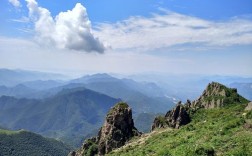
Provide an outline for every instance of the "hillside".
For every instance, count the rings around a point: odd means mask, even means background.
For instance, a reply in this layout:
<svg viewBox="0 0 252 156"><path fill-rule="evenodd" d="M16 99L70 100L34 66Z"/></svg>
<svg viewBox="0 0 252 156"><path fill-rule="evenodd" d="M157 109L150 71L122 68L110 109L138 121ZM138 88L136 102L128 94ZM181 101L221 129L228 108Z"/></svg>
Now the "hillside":
<svg viewBox="0 0 252 156"><path fill-rule="evenodd" d="M66 156L70 150L70 148L62 143L53 139L45 138L37 134L22 130L17 131L13 131L0 129L0 156L52 156Z"/></svg>
<svg viewBox="0 0 252 156"><path fill-rule="evenodd" d="M242 97L238 95L235 89L231 89L217 83L210 83L201 96L190 105L186 104L183 106L179 105L172 111L167 112L166 118L162 118L163 122L167 122L167 126L164 128L156 128L150 133L145 134L140 137L137 137L131 140L124 146L107 154L110 155L119 155L123 156L142 155L152 155L157 156L161 155L174 156L202 156L206 155L210 156L217 155L226 155L247 156L252 155L252 110L244 110L248 103L248 101ZM169 127L172 121L171 118L178 124L182 117L176 118L178 114L174 112L178 106L178 108L184 107L190 116L190 121L189 123L178 128ZM221 101L219 104L213 105L215 107L209 107L209 103L220 99L220 97L216 98L216 96L222 94L221 99L223 99L223 104ZM231 94L224 94L223 90L227 93L233 93ZM205 102L206 98L209 102Z"/></svg>
<svg viewBox="0 0 252 156"><path fill-rule="evenodd" d="M159 129L151 133L148 137L144 136L141 138L137 138L130 144L125 147L113 152L108 155L119 155L123 156L142 155L156 155L156 156L160 155L177 156L177 155L184 156L188 155L191 156L195 156L212 155L209 153L216 153L216 155L233 155L248 156L252 154L252 112L247 113L246 117L243 116L245 104L240 105L231 105L227 107L223 108L205 109L198 111L192 116L192 122L185 126L180 129L173 129L169 128L163 129ZM245 125L250 123L250 127Z"/></svg>
<svg viewBox="0 0 252 156"><path fill-rule="evenodd" d="M106 95L92 91L88 89L82 88L76 88L74 89L66 89L60 92L56 95L52 97L45 99L41 100L25 99L19 99L12 97L4 96L0 97L0 124L5 127L15 130L22 129L26 129L46 136L60 139L70 144L75 146L79 146L83 138L87 135L93 134L94 132L98 131L98 129L102 124L104 118L107 112L113 105L119 101L118 99L112 98Z"/></svg>

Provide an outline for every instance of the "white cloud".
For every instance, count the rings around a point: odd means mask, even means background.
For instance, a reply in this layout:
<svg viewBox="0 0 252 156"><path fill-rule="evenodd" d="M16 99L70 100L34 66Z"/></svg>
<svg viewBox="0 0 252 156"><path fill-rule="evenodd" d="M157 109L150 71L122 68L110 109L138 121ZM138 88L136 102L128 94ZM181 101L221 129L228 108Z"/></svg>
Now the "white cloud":
<svg viewBox="0 0 252 156"><path fill-rule="evenodd" d="M35 37L38 42L48 46L54 46L60 49L67 49L83 51L88 52L97 51L95 52L103 53L105 49L104 45L100 42L98 38L94 37L92 33L91 27L91 23L86 12L86 8L79 3L78 2L73 9L66 12L60 12L54 19L51 15L50 11L44 8L38 6L37 2L34 0L26 0L30 18L34 21L35 27L36 37Z"/></svg>
<svg viewBox="0 0 252 156"><path fill-rule="evenodd" d="M22 18L16 19L11 19L11 21L21 23L26 23L30 22L30 19L28 17L24 16L20 17Z"/></svg>
<svg viewBox="0 0 252 156"><path fill-rule="evenodd" d="M115 49L139 49L143 50L143 51L170 47L175 45L186 44L192 44L197 43L197 45L208 46L216 46L214 47L224 46L241 45L252 44L252 21L247 19L243 19L235 18L225 21L210 21L194 17L163 10L165 14L153 14L153 16L148 18L139 16L131 17L129 19L115 23L100 23L96 28L95 34L103 41L110 45Z"/></svg>
<svg viewBox="0 0 252 156"><path fill-rule="evenodd" d="M21 2L20 4L19 0L9 0L10 3L15 7L21 7Z"/></svg>

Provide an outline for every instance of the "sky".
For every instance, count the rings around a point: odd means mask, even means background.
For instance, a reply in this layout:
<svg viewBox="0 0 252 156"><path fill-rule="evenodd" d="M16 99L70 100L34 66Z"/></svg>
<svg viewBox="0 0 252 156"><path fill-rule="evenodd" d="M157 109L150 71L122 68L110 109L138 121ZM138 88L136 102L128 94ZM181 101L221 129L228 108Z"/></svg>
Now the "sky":
<svg viewBox="0 0 252 156"><path fill-rule="evenodd" d="M1 0L0 5L0 68L20 69L53 72L78 75L89 73L110 73L129 74L152 73L185 74L224 75L247 76L252 76L252 0L143 0L84 0L80 1L72 0Z"/></svg>

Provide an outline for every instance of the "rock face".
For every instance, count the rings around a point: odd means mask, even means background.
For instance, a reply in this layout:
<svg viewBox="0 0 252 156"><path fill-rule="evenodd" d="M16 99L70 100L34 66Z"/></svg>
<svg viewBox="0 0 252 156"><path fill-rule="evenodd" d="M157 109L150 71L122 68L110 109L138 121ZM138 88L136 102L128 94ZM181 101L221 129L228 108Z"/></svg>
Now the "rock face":
<svg viewBox="0 0 252 156"><path fill-rule="evenodd" d="M107 115L104 125L101 128L98 134L98 136L90 139L87 139L83 144L81 149L76 152L73 152L68 155L73 154L70 156L74 156L87 155L92 156L97 154L100 155L104 155L108 153L114 149L118 148L122 146L132 137L141 135L141 133L134 127L134 123L132 117L132 111L126 103L121 103L116 104L112 109L111 109Z"/></svg>
<svg viewBox="0 0 252 156"><path fill-rule="evenodd" d="M196 109L201 108L207 108L205 109L212 108L217 108L225 106L227 104L241 103L242 101L246 100L237 93L237 89L232 88L228 88L225 86L221 84L216 82L211 82L213 83L208 84L207 88L204 91L200 97L196 100L192 102L192 107Z"/></svg>
<svg viewBox="0 0 252 156"><path fill-rule="evenodd" d="M152 126L152 131L157 128L166 128L164 127L178 128L176 129L180 128L180 126L188 124L191 120L187 111L187 107L190 105L190 101L187 101L187 104L183 105L182 104L181 102L178 103L173 110L168 111L164 117L162 116L156 117Z"/></svg>
<svg viewBox="0 0 252 156"><path fill-rule="evenodd" d="M244 109L248 111L252 110L252 102L249 102L246 108Z"/></svg>
<svg viewBox="0 0 252 156"><path fill-rule="evenodd" d="M99 155L105 155L103 154L108 153L114 149L123 146L128 140L134 136L136 136L140 135L140 134L134 126L134 123L132 117L132 111L126 103L120 103L113 107L110 111L107 116L104 124L99 133L99 137L98 152Z"/></svg>

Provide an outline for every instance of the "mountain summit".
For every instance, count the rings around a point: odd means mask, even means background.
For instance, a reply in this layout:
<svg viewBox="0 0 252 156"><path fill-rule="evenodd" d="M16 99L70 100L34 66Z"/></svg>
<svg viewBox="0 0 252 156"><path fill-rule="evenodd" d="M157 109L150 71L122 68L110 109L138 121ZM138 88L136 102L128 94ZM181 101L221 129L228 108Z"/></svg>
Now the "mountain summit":
<svg viewBox="0 0 252 156"><path fill-rule="evenodd" d="M165 116L160 116L156 117L153 123L152 127L152 131L158 128L163 128L167 127L174 128L180 128L180 126L188 124L191 121L190 114L195 113L198 109L202 108L206 109L215 108L220 108L230 104L239 104L248 102L248 101L237 93L237 89L233 88L229 88L221 84L216 82L213 82L208 84L208 85L199 98L191 103L189 99L184 105L180 102L175 106L175 108L167 112Z"/></svg>
<svg viewBox="0 0 252 156"><path fill-rule="evenodd" d="M203 92L201 96L196 100L192 102L192 107L199 108L217 108L222 107L228 104L242 103L243 102L247 100L241 96L237 93L237 89L233 88L228 88L225 86L221 84L216 82L213 82L209 84Z"/></svg>

